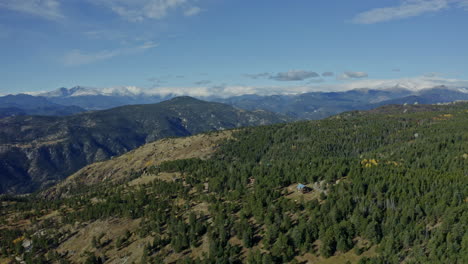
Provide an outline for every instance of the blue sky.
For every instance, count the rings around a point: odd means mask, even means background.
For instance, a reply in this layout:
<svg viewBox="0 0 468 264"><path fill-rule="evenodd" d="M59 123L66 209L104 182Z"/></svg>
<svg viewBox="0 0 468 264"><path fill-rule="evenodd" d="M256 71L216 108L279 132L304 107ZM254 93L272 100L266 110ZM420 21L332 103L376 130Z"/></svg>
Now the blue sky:
<svg viewBox="0 0 468 264"><path fill-rule="evenodd" d="M0 73L0 94L41 91L78 85L102 88L124 86L133 86L145 89L186 93L224 93L231 95L246 93L273 93L382 87L401 83L411 88L418 89L438 84L468 87L468 35L465 30L468 25L468 0L358 0L354 1L336 0L148 0L0 0L0 55L2 67Z"/></svg>

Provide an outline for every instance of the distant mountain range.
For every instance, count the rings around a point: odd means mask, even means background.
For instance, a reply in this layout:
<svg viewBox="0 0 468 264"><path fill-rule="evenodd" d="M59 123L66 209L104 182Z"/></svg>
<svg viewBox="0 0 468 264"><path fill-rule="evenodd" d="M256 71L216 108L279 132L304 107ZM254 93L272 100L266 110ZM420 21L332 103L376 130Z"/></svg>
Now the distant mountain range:
<svg viewBox="0 0 468 264"><path fill-rule="evenodd" d="M0 119L0 193L21 193L34 191L40 188L51 185L57 181L62 179L88 164L108 159L114 156L120 155L144 144L162 138L186 136L203 132L228 129L240 127L263 125L287 121L290 119L264 111L246 111L237 109L231 106L219 103L207 102L188 97L178 97L161 103L155 104L125 106L101 111L93 111L64 117L50 116L17 116Z"/></svg>
<svg viewBox="0 0 468 264"><path fill-rule="evenodd" d="M313 92L296 95L280 95L266 96L246 95L224 99L214 99L217 101L225 103L249 110L262 109L287 115L296 119L308 119L312 120L325 118L332 115L351 110L364 110L373 108L388 100L404 98L413 94L408 90L401 89L389 90L379 90L360 89L341 92Z"/></svg>
<svg viewBox="0 0 468 264"><path fill-rule="evenodd" d="M244 95L226 98L213 96L207 97L198 97L199 99L229 104L238 108L249 110L265 110L282 114L295 119L320 119L346 111L355 110L365 110L388 104L430 104L445 103L460 100L468 100L468 88L456 88L441 86L415 91L397 86L386 89L360 89L338 92L312 92L294 95L272 95L268 96L254 95ZM100 89L77 86L69 89L62 88L49 92L38 93L33 96L23 95L16 95L17 102L27 98L28 109L23 108L18 102L14 112L11 105L6 106L3 102L7 99L11 100L14 96L0 97L0 117L4 116L24 114L51 115L57 114L66 115L85 110L101 110L126 105L156 103L176 97L176 94L159 94L134 87L124 87ZM52 111L46 111L40 107L46 103L55 107ZM38 98L38 102L32 102L32 98ZM64 107L74 107L69 109Z"/></svg>
<svg viewBox="0 0 468 264"><path fill-rule="evenodd" d="M17 95L9 95L0 97L0 118L9 116L26 115L37 115L56 116L69 115L81 112L86 111L85 109L77 106L71 105L63 105L57 104L52 102L46 98L41 96L34 96L23 94L19 94Z"/></svg>
<svg viewBox="0 0 468 264"><path fill-rule="evenodd" d="M125 105L140 104L147 104L156 103L176 97L175 95L166 95L164 96L145 93L142 89L131 87L124 87L105 89L88 88L88 87L77 86L69 89L62 88L49 92L38 93L37 96L41 96L46 98L51 102L62 105L73 105L81 107L88 110L102 110Z"/></svg>
<svg viewBox="0 0 468 264"><path fill-rule="evenodd" d="M296 119L306 119L313 120L325 118L342 112L354 110L366 110L389 104L431 104L446 103L461 100L468 100L468 89L453 89L441 86L415 92L405 89L397 88L382 90L362 89L358 89L340 92L314 92L288 96L284 95L263 96L249 95L214 100L249 110L262 109L286 115Z"/></svg>

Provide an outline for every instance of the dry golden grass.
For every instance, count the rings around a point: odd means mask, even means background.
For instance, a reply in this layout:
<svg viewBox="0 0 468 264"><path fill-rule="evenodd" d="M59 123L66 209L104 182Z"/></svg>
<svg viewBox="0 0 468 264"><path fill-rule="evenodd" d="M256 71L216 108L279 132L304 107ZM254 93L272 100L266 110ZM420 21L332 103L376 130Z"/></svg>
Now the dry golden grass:
<svg viewBox="0 0 468 264"><path fill-rule="evenodd" d="M173 173L172 173L163 172L156 175L154 174L143 174L142 176L135 179L129 182L129 186L136 186L141 185L148 184L152 182L157 179L160 180L164 181L171 182L176 178L181 178L181 174L177 172Z"/></svg>
<svg viewBox="0 0 468 264"><path fill-rule="evenodd" d="M151 240L150 237L145 239L141 239L134 235L131 236L126 246L119 249L115 247L115 242L118 237L123 237L126 231L136 231L141 220L139 219L134 220L124 219L110 219L108 220L100 220L90 223L84 224L84 226L76 227L70 227L71 230L78 230L58 247L57 252L64 254L66 253L69 260L75 263L83 263L86 258L85 252L87 251L96 253L96 255L105 255L106 259L106 263L125 263L139 262L143 253L144 245ZM100 242L104 244L104 247L97 249L92 246L92 240L94 236L99 236L100 234L104 234Z"/></svg>
<svg viewBox="0 0 468 264"><path fill-rule="evenodd" d="M208 203L204 202L200 203L199 203L192 207L191 210L196 213L198 212L201 213L208 215L209 213L209 207Z"/></svg>
<svg viewBox="0 0 468 264"><path fill-rule="evenodd" d="M352 263L357 263L361 258L366 257L371 257L376 256L375 246L364 252L359 256L355 254L353 250L351 250L345 253L339 253L329 258L325 258L316 256L309 253L307 253L301 256L295 258L301 263L326 264L344 264L348 261Z"/></svg>
<svg viewBox="0 0 468 264"><path fill-rule="evenodd" d="M0 264L7 264L14 263L13 259L0 257Z"/></svg>
<svg viewBox="0 0 468 264"><path fill-rule="evenodd" d="M94 163L83 168L60 183L45 191L44 195L48 197L54 197L59 193L68 193L78 186L89 186L104 182L116 182L128 178L131 171L139 171L161 163L167 161L182 159L194 158L207 159L216 151L222 141L232 138L233 130L228 131L221 131L208 134L203 134L182 138L172 138L164 139L147 144L125 154L107 161Z"/></svg>

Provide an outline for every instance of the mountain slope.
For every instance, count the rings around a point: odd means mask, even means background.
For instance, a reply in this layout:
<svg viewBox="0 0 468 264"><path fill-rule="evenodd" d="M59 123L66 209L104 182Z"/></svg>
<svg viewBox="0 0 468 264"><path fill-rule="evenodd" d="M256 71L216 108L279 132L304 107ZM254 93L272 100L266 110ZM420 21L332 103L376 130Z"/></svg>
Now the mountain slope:
<svg viewBox="0 0 468 264"><path fill-rule="evenodd" d="M64 180L44 191L42 195L50 199L56 199L60 197L70 197L74 196L81 190L86 190L94 186L98 186L105 182L108 184L114 184L128 181L140 172L150 170L151 167L162 163L168 161L193 158L204 159L211 157L214 152L218 150L219 146L227 140L232 138L233 130L225 130L196 135L187 137L162 139L142 146L113 159L101 162L97 162L86 166Z"/></svg>
<svg viewBox="0 0 468 264"><path fill-rule="evenodd" d="M9 95L0 97L0 118L9 116L22 115L43 115L60 116L69 115L85 111L85 109L72 105L62 105L53 103L44 97L27 95L25 94L19 94L17 95Z"/></svg>
<svg viewBox="0 0 468 264"><path fill-rule="evenodd" d="M347 112L324 120L272 125L199 135L182 139L167 139L149 144L114 159L89 166L65 181L61 192L67 196L51 195L56 200L44 200L40 196L5 197L0 205L0 245L7 260L16 258L46 262L67 261L73 263L96 262L117 263L127 262L144 263L319 263L463 263L468 253L466 228L468 221L467 185L468 165L468 102L441 106L427 105L387 106L369 111ZM81 188L88 180L93 184L88 188ZM197 153L191 153L196 149L205 149Z"/></svg>
<svg viewBox="0 0 468 264"><path fill-rule="evenodd" d="M264 111L251 112L237 109L230 106L217 103L210 103L187 97L180 97L159 104L126 106L108 110L85 113L66 117L23 116L0 119L0 193L10 192L14 193L34 191L42 187L51 185L58 180L66 177L84 166L93 162L105 160L133 149L144 144L161 138L170 137L186 136L203 132L255 125L262 125L282 122L286 119Z"/></svg>

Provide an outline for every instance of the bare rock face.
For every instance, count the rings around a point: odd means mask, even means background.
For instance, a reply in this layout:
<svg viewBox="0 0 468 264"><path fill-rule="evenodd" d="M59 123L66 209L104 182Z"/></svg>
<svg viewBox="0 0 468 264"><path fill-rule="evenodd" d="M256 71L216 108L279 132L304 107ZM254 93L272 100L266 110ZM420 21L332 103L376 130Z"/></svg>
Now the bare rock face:
<svg viewBox="0 0 468 264"><path fill-rule="evenodd" d="M252 112L240 110L224 104L206 102L187 97L179 97L168 101L156 104L127 106L101 111L89 112L66 117L28 116L7 117L0 120L0 193L26 193L50 186L72 174L87 165L99 161L103 161L127 152L149 142L168 137L181 137L208 131L229 129L240 127L270 124L287 121L281 116L262 111Z"/></svg>

